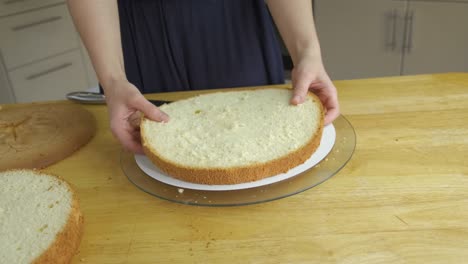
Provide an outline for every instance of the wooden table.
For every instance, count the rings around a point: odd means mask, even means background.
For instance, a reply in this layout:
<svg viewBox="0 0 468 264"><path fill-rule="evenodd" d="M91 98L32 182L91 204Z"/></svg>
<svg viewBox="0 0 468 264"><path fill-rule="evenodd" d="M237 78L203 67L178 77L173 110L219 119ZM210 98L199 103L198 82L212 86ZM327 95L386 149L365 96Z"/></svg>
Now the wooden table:
<svg viewBox="0 0 468 264"><path fill-rule="evenodd" d="M350 120L357 133L357 146L353 157L346 167L328 181L303 193L272 202L248 206L219 208L189 206L161 200L141 191L128 181L119 164L120 146L110 133L105 106L86 106L98 119L98 132L92 142L71 157L47 169L62 176L76 186L85 218L85 232L79 253L73 263L468 263L468 74L455 73L346 81L337 82L343 114ZM152 99L176 100L196 94L196 92L152 95Z"/></svg>

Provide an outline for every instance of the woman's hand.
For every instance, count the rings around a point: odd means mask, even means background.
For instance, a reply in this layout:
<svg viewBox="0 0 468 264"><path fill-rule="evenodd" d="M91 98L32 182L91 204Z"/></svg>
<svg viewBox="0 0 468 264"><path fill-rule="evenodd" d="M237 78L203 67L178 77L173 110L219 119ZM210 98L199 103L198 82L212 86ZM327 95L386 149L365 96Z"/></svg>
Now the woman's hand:
<svg viewBox="0 0 468 264"><path fill-rule="evenodd" d="M336 88L330 79L323 66L321 59L316 56L307 56L299 60L299 63L294 68L292 72L292 82L294 90L294 94L291 100L291 104L299 104L303 103L309 90L315 93L321 101L326 111L325 120L325 125L329 124L335 120L339 115L339 106Z"/></svg>
<svg viewBox="0 0 468 264"><path fill-rule="evenodd" d="M319 97L326 110L325 120L325 124L329 124L339 116L339 106L336 89L325 70L322 63L320 47L316 31L313 17L312 2L309 0L296 0L292 1L276 0L267 0L266 2L294 63L295 66L292 73L292 79L294 91L294 95L290 102L293 104L300 104L305 100L307 91L311 90Z"/></svg>
<svg viewBox="0 0 468 264"><path fill-rule="evenodd" d="M169 121L169 116L160 110L146 99L135 86L125 80L111 82L105 90L111 129L114 136L119 140L123 147L135 153L141 153L143 152L141 144L139 126L141 115L142 114L152 120L160 122L165 122Z"/></svg>

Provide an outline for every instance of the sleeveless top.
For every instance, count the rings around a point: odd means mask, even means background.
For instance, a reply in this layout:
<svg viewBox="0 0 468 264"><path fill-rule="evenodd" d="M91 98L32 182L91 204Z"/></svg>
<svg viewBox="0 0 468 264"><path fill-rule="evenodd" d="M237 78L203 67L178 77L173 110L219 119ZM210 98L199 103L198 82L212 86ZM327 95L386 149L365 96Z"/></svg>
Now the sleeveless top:
<svg viewBox="0 0 468 264"><path fill-rule="evenodd" d="M126 75L129 81L144 93L207 89L284 83L282 56L280 47L272 21L264 0L118 0L122 45Z"/></svg>

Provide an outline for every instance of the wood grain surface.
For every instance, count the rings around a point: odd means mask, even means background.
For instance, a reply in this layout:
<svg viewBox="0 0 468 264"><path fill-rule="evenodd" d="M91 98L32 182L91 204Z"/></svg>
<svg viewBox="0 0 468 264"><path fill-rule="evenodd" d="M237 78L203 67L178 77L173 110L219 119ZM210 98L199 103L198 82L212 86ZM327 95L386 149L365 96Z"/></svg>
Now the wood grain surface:
<svg viewBox="0 0 468 264"><path fill-rule="evenodd" d="M98 119L98 133L87 146L65 160L46 170L63 177L76 187L85 219L85 234L74 263L467 263L468 252L468 74L464 73L396 77L335 82L339 92L342 112L354 126L357 136L357 148L351 160L336 176L316 187L297 195L267 203L240 207L214 208L183 205L161 200L141 191L128 181L119 164L120 147L109 130L106 108L102 106L86 106ZM194 95L198 92L149 95L153 99L176 100Z"/></svg>

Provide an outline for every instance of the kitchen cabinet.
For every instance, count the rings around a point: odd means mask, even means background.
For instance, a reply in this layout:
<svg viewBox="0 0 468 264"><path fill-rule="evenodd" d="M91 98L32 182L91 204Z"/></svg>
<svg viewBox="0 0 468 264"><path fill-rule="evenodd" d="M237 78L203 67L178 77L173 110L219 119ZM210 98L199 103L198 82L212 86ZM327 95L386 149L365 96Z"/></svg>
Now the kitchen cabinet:
<svg viewBox="0 0 468 264"><path fill-rule="evenodd" d="M321 46L324 63L332 78L345 79L352 79L356 77L387 76L400 75L401 54L397 51L402 40L401 20L397 19L398 14L406 13L406 3L399 1L351 0L315 0L315 15L317 30Z"/></svg>
<svg viewBox="0 0 468 264"><path fill-rule="evenodd" d="M315 16L317 30L321 45L324 64L333 79L347 79L414 74L457 71L468 71L468 44L468 31L464 28L468 23L468 1L406 1L384 0L379 1L371 0L315 0Z"/></svg>
<svg viewBox="0 0 468 264"><path fill-rule="evenodd" d="M16 101L13 99L15 99L13 94L10 88L8 80L8 74L0 62L0 104L5 103L10 103Z"/></svg>
<svg viewBox="0 0 468 264"><path fill-rule="evenodd" d="M79 46L79 40L70 17L66 5L60 5L54 7L48 8L8 17L2 19L0 25L0 48L2 51L4 63L8 70L58 54L62 52L78 48Z"/></svg>
<svg viewBox="0 0 468 264"><path fill-rule="evenodd" d="M86 90L98 84L86 52L74 27L66 5L64 1L41 0L31 1L8 0L0 2L0 103L26 102L65 99L66 93L78 90Z"/></svg>
<svg viewBox="0 0 468 264"><path fill-rule="evenodd" d="M65 1L63 0L3 0L1 1L0 2L0 17L15 14L26 11L44 7L53 5L58 3L62 3Z"/></svg>
<svg viewBox="0 0 468 264"><path fill-rule="evenodd" d="M84 68L86 75L89 89L86 90L93 91L99 91L99 83L90 58L89 57L88 53L83 43L80 40L81 55L82 61L83 59Z"/></svg>
<svg viewBox="0 0 468 264"><path fill-rule="evenodd" d="M40 62L16 69L10 73L10 79L18 102L44 101L49 100L58 100L65 99L65 94L74 91L84 90L88 85L85 70L82 63L81 54L79 50L75 50Z"/></svg>
<svg viewBox="0 0 468 264"><path fill-rule="evenodd" d="M405 50L404 62L402 65L402 73L406 75L425 73L468 71L468 3L427 2L417 1L409 2L409 11L407 20L411 23L407 27L413 32L407 32L409 36L407 50Z"/></svg>

